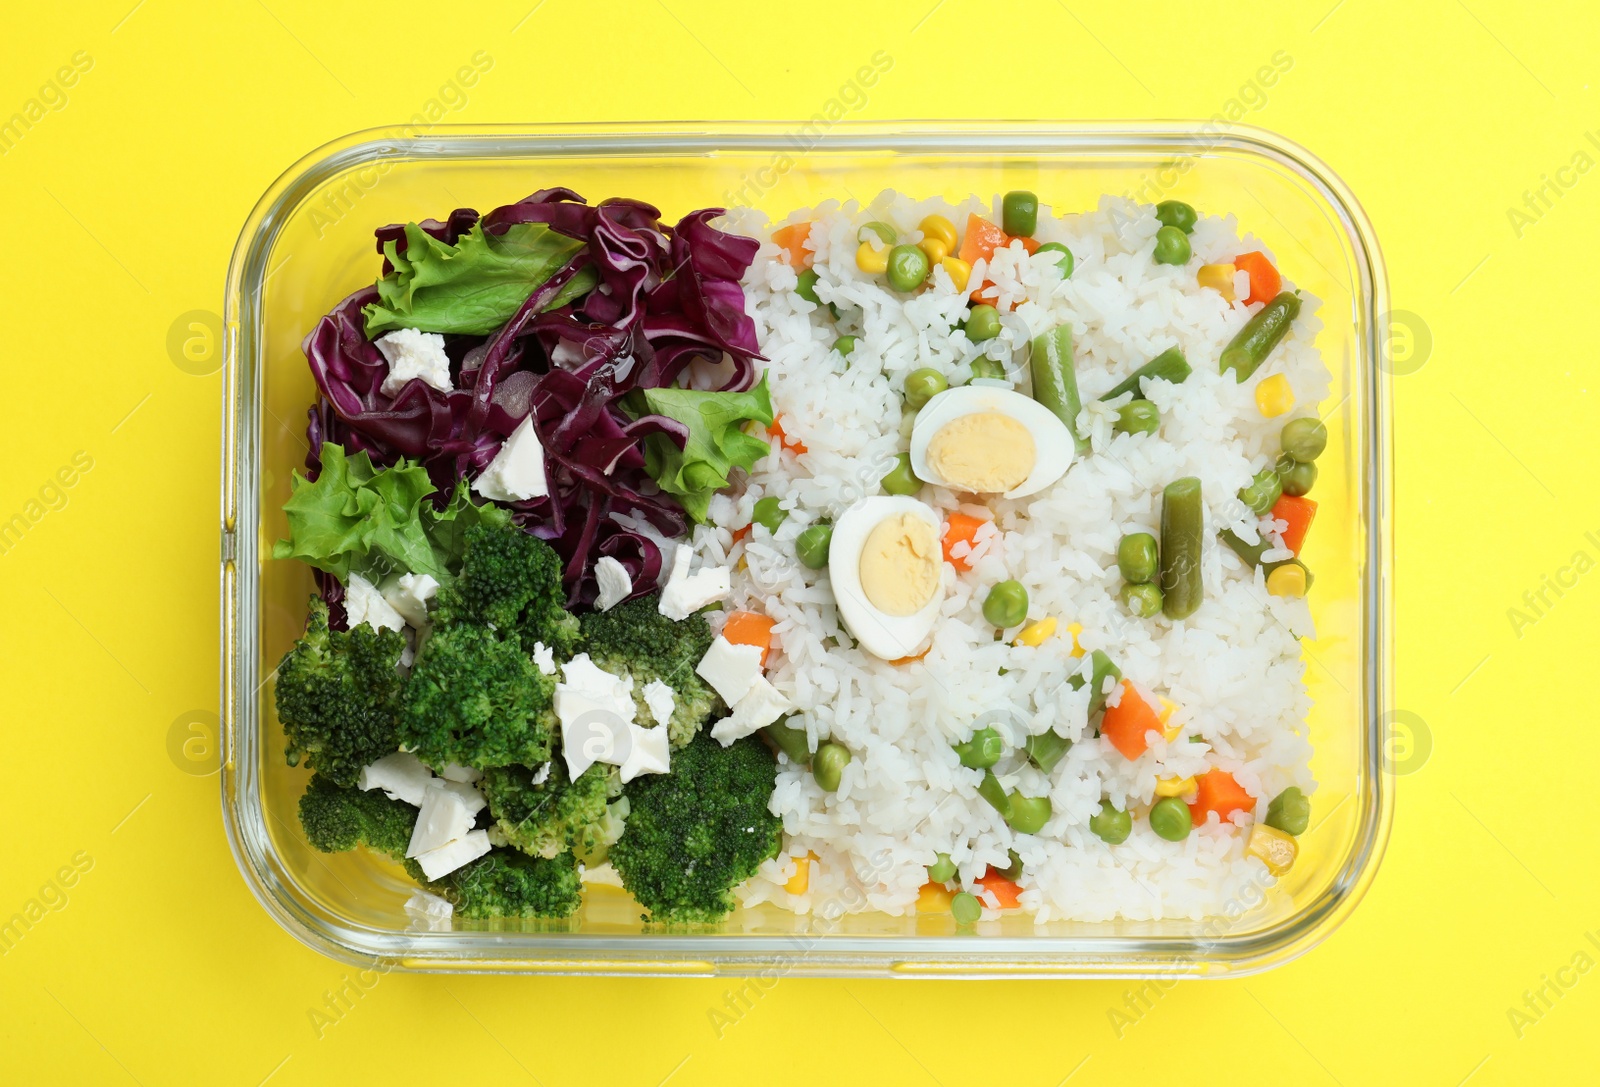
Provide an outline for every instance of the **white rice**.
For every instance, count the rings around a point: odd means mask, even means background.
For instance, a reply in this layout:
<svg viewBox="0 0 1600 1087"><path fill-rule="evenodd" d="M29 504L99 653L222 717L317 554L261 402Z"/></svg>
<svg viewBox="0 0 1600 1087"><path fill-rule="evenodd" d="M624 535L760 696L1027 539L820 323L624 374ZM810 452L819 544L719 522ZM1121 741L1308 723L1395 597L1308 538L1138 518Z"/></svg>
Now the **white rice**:
<svg viewBox="0 0 1600 1087"><path fill-rule="evenodd" d="M854 753L837 793L823 793L807 770L782 758L771 810L783 817L787 849L740 891L747 904L769 901L793 910L911 912L937 852L950 853L966 883L1017 852L1024 862L1022 905L1038 921L1207 917L1270 881L1233 825L1197 828L1183 843L1160 840L1145 819L1157 779L1224 767L1263 802L1291 784L1311 792L1302 658L1295 632L1313 634L1306 604L1267 595L1261 577L1215 541L1215 530L1230 526L1251 541L1274 524L1257 521L1233 496L1276 456L1282 419L1264 419L1254 404L1255 385L1270 375L1287 374L1301 414L1327 396L1330 378L1314 348L1317 300L1309 296L1291 334L1248 382L1218 373L1218 353L1254 310L1196 285L1195 268L1265 246L1238 231L1233 216L1202 218L1191 236L1194 257L1186 268L1153 263L1154 208L1106 197L1095 212L1054 217L1042 208L1036 238L1066 243L1077 265L1064 282L1049 253L1031 258L1016 244L979 269L1016 308L991 350L1003 352L1060 323L1071 322L1091 448L1057 484L1027 499L991 501L997 531L980 536L968 574L944 566L945 602L929 654L920 662L895 667L854 647L835 610L826 571L808 571L793 558L793 537L879 489L877 481L903 446L900 386L907 371L932 366L960 385L980 350L955 330L966 300L940 269L931 288L907 297L855 268L856 229L870 219L888 219L911 241L922 217L937 211L963 229L970 211L998 221L998 208L971 200L959 206L885 193L866 208L830 203L793 214L789 221L811 220L818 296L839 305L842 321L795 294L796 274L769 239L773 227L758 212L730 211L728 227L763 241L744 284L783 429L808 452L777 451L757 465L733 496L719 497L693 543L705 559L735 566L731 605L777 619L769 678L796 706L813 745L831 736ZM1206 601L1189 621L1133 619L1118 601L1117 543L1127 531L1158 531L1161 490L1188 474L1201 478L1209 518L1202 564ZM1072 691L1069 622L1082 624L1081 644L1107 651L1126 676L1176 701L1187 726L1183 738L1130 762L1088 728L1088 690ZM976 792L982 773L961 767L951 747L981 725L996 726L1013 749L1029 734L1052 729L1075 744L1049 777L1010 754L995 770L1006 788L1051 798L1055 813L1039 835L1015 834ZM1187 382L1148 389L1163 416L1159 435L1113 435L1114 411L1094 401L1135 367L1176 344L1194 369ZM1037 649L1000 643L979 609L988 586L1007 577L1022 580L1030 595L1029 618L1057 617L1058 634ZM1103 797L1134 812L1132 836L1110 847L1087 828ZM789 515L774 537L758 526L736 544L758 497L777 495ZM807 853L816 855L805 894L791 895L782 886ZM958 508L957 494L927 485L921 498L941 510ZM830 347L844 333L859 340L848 367Z"/></svg>

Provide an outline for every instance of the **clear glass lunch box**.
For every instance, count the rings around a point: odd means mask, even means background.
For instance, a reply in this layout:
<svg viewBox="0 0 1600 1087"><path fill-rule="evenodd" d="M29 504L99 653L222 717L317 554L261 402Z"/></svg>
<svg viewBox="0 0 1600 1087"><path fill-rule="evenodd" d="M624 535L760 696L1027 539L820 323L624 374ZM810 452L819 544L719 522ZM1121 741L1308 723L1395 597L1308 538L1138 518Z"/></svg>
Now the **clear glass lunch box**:
<svg viewBox="0 0 1600 1087"><path fill-rule="evenodd" d="M752 974L989 978L1245 974L1281 964L1319 943L1351 912L1375 875L1392 817L1394 780L1383 755L1393 682L1386 279L1372 228L1349 190L1319 161L1293 143L1256 129L1172 123L876 123L812 126L771 124L604 124L372 130L347 136L298 161L269 188L246 220L230 264L225 307L222 508L222 808L231 846L245 880L266 910L296 938L334 958L422 971L675 975ZM1331 438L1318 481L1319 518L1306 554L1318 577L1311 600L1319 637L1307 646L1317 811L1294 868L1256 900L1213 920L1035 924L1017 915L959 931L947 915L796 915L769 905L739 910L718 927L652 931L620 889L590 888L584 908L569 922L456 922L451 932L413 931L401 906L413 886L396 865L362 851L323 856L299 835L297 805L308 771L286 767L272 700L272 670L301 631L312 580L304 565L271 559L292 471L303 467L305 414L315 391L299 342L322 314L377 274L373 228L471 206L483 211L555 184L597 199L620 194L654 202L670 222L694 207L752 203L775 216L828 199L869 199L884 188L951 198L1031 188L1058 211L1094 207L1102 193L1185 200L1208 211L1229 210L1274 249L1297 283L1322 299L1319 346L1334 378L1324 410Z"/></svg>

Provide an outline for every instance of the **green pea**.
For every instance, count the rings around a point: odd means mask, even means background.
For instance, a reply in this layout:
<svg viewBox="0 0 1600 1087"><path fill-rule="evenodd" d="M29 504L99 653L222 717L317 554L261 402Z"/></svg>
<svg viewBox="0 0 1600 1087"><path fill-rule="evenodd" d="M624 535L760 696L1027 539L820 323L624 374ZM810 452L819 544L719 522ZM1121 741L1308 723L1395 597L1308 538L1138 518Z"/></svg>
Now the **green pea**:
<svg viewBox="0 0 1600 1087"><path fill-rule="evenodd" d="M821 304L820 299L815 289L819 276L815 270L809 269L799 274L795 291L802 298L814 304Z"/></svg>
<svg viewBox="0 0 1600 1087"><path fill-rule="evenodd" d="M1263 516L1270 511L1282 493L1281 481L1277 472L1273 467L1261 471L1254 477L1252 483L1238 492L1238 497L1256 516Z"/></svg>
<svg viewBox="0 0 1600 1087"><path fill-rule="evenodd" d="M1154 535L1144 532L1125 534L1119 543L1117 557L1119 572L1129 584L1140 584L1153 581L1157 574L1159 565L1158 546Z"/></svg>
<svg viewBox="0 0 1600 1087"><path fill-rule="evenodd" d="M1158 263L1173 265L1184 265L1190 260L1192 250L1187 236L1182 230L1172 226L1164 226L1157 232L1154 251L1154 260Z"/></svg>
<svg viewBox="0 0 1600 1087"><path fill-rule="evenodd" d="M1016 190L1005 194L1002 201L1002 228L1007 235L1016 236L1031 237L1036 230L1038 214L1038 199L1034 193L1024 190Z"/></svg>
<svg viewBox="0 0 1600 1087"><path fill-rule="evenodd" d="M1158 585L1151 583L1125 584L1120 591L1119 595L1123 604L1131 614L1143 618L1153 617L1161 611L1164 603L1164 597Z"/></svg>
<svg viewBox="0 0 1600 1087"><path fill-rule="evenodd" d="M1328 437L1327 429L1318 419L1311 417L1295 418L1285 424L1280 433L1280 442L1282 450L1297 461L1307 463L1315 461L1326 448Z"/></svg>
<svg viewBox="0 0 1600 1087"><path fill-rule="evenodd" d="M801 532L795 542L796 555L800 562L809 569L821 569L827 566L833 528L831 524L824 522L811 525Z"/></svg>
<svg viewBox="0 0 1600 1087"><path fill-rule="evenodd" d="M856 349L858 344L856 336L840 336L833 344L832 350L836 352L843 358L847 359Z"/></svg>
<svg viewBox="0 0 1600 1087"><path fill-rule="evenodd" d="M963 891L954 895L951 902L951 913L957 924L964 926L973 924L981 919L983 907L979 901L974 895Z"/></svg>
<svg viewBox="0 0 1600 1087"><path fill-rule="evenodd" d="M946 390L948 386L947 380L941 371L931 368L919 368L908 374L904 383L904 398L907 406L919 409L937 394Z"/></svg>
<svg viewBox="0 0 1600 1087"><path fill-rule="evenodd" d="M857 240L861 243L869 242L874 236L886 246L893 246L899 238L896 230L891 224L881 221L871 221L858 229Z"/></svg>
<svg viewBox="0 0 1600 1087"><path fill-rule="evenodd" d="M1004 365L997 360L982 356L973 361L970 365L971 374L974 379L1007 380L1007 375Z"/></svg>
<svg viewBox="0 0 1600 1087"><path fill-rule="evenodd" d="M1136 399L1119 409L1118 419L1113 426L1114 432L1130 434L1143 434L1154 433L1159 429L1161 418L1159 410L1155 404L1148 400Z"/></svg>
<svg viewBox="0 0 1600 1087"><path fill-rule="evenodd" d="M1100 809L1089 821L1090 830L1108 844L1116 845L1125 841L1131 833L1132 825L1132 818L1129 812L1117 809L1109 799L1102 801Z"/></svg>
<svg viewBox="0 0 1600 1087"><path fill-rule="evenodd" d="M927 866L927 872L929 880L936 883L946 883L957 876L957 867L948 853L937 853L935 864Z"/></svg>
<svg viewBox="0 0 1600 1087"><path fill-rule="evenodd" d="M1302 496L1308 493L1314 485L1318 474L1317 466L1313 463L1296 463L1281 475L1282 493L1292 496Z"/></svg>
<svg viewBox="0 0 1600 1087"><path fill-rule="evenodd" d="M881 479L880 484L884 491L892 495L914 495L921 489L922 481L915 476L911 466L909 453L899 453L896 458L894 467Z"/></svg>
<svg viewBox="0 0 1600 1087"><path fill-rule="evenodd" d="M1060 243L1052 242L1039 245L1034 255L1047 252L1060 254L1057 263L1063 279L1070 278L1074 268L1074 259L1072 254L1066 246Z"/></svg>
<svg viewBox="0 0 1600 1087"><path fill-rule="evenodd" d="M1188 806L1178 797L1167 797L1159 800L1152 806L1149 815L1149 822L1152 829L1159 837L1169 841L1182 841L1188 836L1192 828L1192 818Z"/></svg>
<svg viewBox="0 0 1600 1087"><path fill-rule="evenodd" d="M1018 794L1010 797L1010 810L1007 821L1012 828L1020 833L1036 834L1045 826L1052 814L1052 805L1049 796L1029 797Z"/></svg>
<svg viewBox="0 0 1600 1087"><path fill-rule="evenodd" d="M998 763L1004 752L1003 740L997 730L991 727L983 727L975 731L969 740L952 745L962 766L977 769L986 769Z"/></svg>
<svg viewBox="0 0 1600 1087"><path fill-rule="evenodd" d="M1018 626L1026 619L1029 601L1028 592L1022 584L1014 579L996 583L989 591L982 606L982 613L989 622L1002 629Z"/></svg>
<svg viewBox="0 0 1600 1087"><path fill-rule="evenodd" d="M1300 788L1292 786L1283 791L1271 801L1264 821L1266 825L1294 836L1304 833L1309 824L1311 804Z"/></svg>
<svg viewBox="0 0 1600 1087"><path fill-rule="evenodd" d="M1156 208L1156 219L1164 225L1173 227L1187 234L1192 233L1198 218L1196 210L1189 204L1174 200L1167 200L1158 204Z"/></svg>
<svg viewBox="0 0 1600 1087"><path fill-rule="evenodd" d="M772 496L768 496L760 499L755 503L752 518L752 523L759 524L766 528L770 535L775 533L787 517L787 513L781 508L779 498Z"/></svg>
<svg viewBox="0 0 1600 1087"><path fill-rule="evenodd" d="M839 787L844 769L852 760L851 752L842 745L830 741L820 745L812 758L813 775L818 785L826 792L835 792Z"/></svg>
<svg viewBox="0 0 1600 1087"><path fill-rule="evenodd" d="M930 265L927 254L918 246L910 245L896 245L889 253L887 272L888 281L893 288L902 292L911 292L921 285L929 273Z"/></svg>
<svg viewBox="0 0 1600 1087"><path fill-rule="evenodd" d="M996 871L1005 878L1014 882L1020 880L1024 870L1024 865L1018 853L1014 850L1008 850L1008 866Z"/></svg>
<svg viewBox="0 0 1600 1087"><path fill-rule="evenodd" d="M966 320L966 332L968 339L974 343L983 342L993 338L998 335L1001 329L999 313L996 307L984 303L972 307Z"/></svg>

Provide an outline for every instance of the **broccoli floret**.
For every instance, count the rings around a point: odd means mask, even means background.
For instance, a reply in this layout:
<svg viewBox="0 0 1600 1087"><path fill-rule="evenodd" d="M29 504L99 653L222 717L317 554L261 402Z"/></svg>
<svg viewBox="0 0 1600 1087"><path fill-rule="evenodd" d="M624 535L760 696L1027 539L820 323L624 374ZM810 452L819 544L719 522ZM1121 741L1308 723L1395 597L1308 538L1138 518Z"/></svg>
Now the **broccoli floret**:
<svg viewBox="0 0 1600 1087"><path fill-rule="evenodd" d="M405 688L399 716L398 741L430 766L441 767L453 762L482 769L513 764L541 764L549 759L554 718L551 708L555 681L539 672L514 635L503 637L485 627L458 621L436 625L418 655Z"/></svg>
<svg viewBox="0 0 1600 1087"><path fill-rule="evenodd" d="M380 789L366 790L339 785L320 772L312 777L299 803L300 821L308 842L321 852L338 852L354 849L358 844L403 861L418 817L418 809L401 801L391 799Z"/></svg>
<svg viewBox="0 0 1600 1087"><path fill-rule="evenodd" d="M552 858L531 857L515 850L497 848L453 872L437 883L426 884L429 889L451 901L461 917L476 919L511 917L564 918L574 912L581 903L582 887L576 861L571 853L562 853Z"/></svg>
<svg viewBox="0 0 1600 1087"><path fill-rule="evenodd" d="M548 543L511 525L497 527L478 525L467 530L462 572L455 582L440 593L439 612L445 620L494 625L501 632L515 632L529 652L537 640L564 657L572 654L579 637L578 621L564 609L561 560Z"/></svg>
<svg viewBox="0 0 1600 1087"><path fill-rule="evenodd" d="M486 770L479 787L509 844L527 853L548 858L572 848L578 841L599 834L599 826L605 818L608 800L622 791L616 769L596 762L573 782L569 777L563 760L558 757L551 762L547 778L533 785L534 771L520 764Z"/></svg>
<svg viewBox="0 0 1600 1087"><path fill-rule="evenodd" d="M599 821L587 825L580 830L573 845L574 854L581 863L588 867L598 866L608 860L610 850L619 839L625 828L632 805L626 796L620 796L607 804Z"/></svg>
<svg viewBox="0 0 1600 1087"><path fill-rule="evenodd" d="M313 596L305 633L278 666L275 693L277 711L287 738L286 757L290 766L298 765L303 756L308 766L340 785L353 785L362 767L397 750L396 721L404 679L396 669L406 642L400 632L363 625L347 632L329 630L327 604Z"/></svg>
<svg viewBox="0 0 1600 1087"><path fill-rule="evenodd" d="M706 922L719 920L734 908L733 888L756 873L761 862L776 855L782 844L782 821L767 809L776 778L776 759L758 739L746 737L725 748L704 732L672 756L670 774L637 777L624 788L631 807L623 833L609 854L625 886L655 922Z"/></svg>
<svg viewBox="0 0 1600 1087"><path fill-rule="evenodd" d="M675 749L688 743L721 702L694 670L715 638L705 618L699 613L677 622L658 612L659 594L652 594L622 603L608 611L585 614L581 620L585 650L597 666L612 673L632 675L639 721L653 721L644 699L644 687L653 680L659 680L673 689L678 699L668 725L669 741Z"/></svg>

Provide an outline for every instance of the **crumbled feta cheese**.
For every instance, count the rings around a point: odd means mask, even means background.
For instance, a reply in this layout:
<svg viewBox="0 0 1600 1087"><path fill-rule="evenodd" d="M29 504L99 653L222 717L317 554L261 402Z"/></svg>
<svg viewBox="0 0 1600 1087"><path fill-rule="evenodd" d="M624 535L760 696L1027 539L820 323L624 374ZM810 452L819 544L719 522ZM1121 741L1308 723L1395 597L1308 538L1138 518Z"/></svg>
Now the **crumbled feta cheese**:
<svg viewBox="0 0 1600 1087"><path fill-rule="evenodd" d="M420 854L416 858L428 881L434 881L486 854L492 846L486 830L474 830L437 848Z"/></svg>
<svg viewBox="0 0 1600 1087"><path fill-rule="evenodd" d="M620 561L610 556L604 556L598 560L595 566L595 573L598 589L596 606L599 611L607 611L629 596L633 589L631 577L626 569Z"/></svg>
<svg viewBox="0 0 1600 1087"><path fill-rule="evenodd" d="M458 795L469 811L474 816L488 805L486 799L478 789L467 783L446 779L438 779L441 787Z"/></svg>
<svg viewBox="0 0 1600 1087"><path fill-rule="evenodd" d="M408 640L402 651L398 664L398 668L404 671L408 671L414 664L416 655L416 651L412 642Z"/></svg>
<svg viewBox="0 0 1600 1087"><path fill-rule="evenodd" d="M419 378L426 384L441 392L453 391L443 334L424 333L414 328L393 331L377 339L374 343L389 365L389 371L380 388L385 395L394 396L412 379Z"/></svg>
<svg viewBox="0 0 1600 1087"><path fill-rule="evenodd" d="M535 772L531 779L531 784L535 786L543 784L548 779L551 772L552 762L546 762Z"/></svg>
<svg viewBox="0 0 1600 1087"><path fill-rule="evenodd" d="M670 760L668 734L666 727L644 728L636 724L629 724L630 741L626 759L621 765L620 776L622 782L626 783L645 773L668 773Z"/></svg>
<svg viewBox="0 0 1600 1087"><path fill-rule="evenodd" d="M476 784L482 777L482 772L478 769L451 762L446 765L440 772L440 776L450 781L468 784Z"/></svg>
<svg viewBox="0 0 1600 1087"><path fill-rule="evenodd" d="M776 721L792 708L792 704L763 676L758 676L751 688L734 706L732 715L716 723L710 734L725 746L729 746L736 739L750 735Z"/></svg>
<svg viewBox="0 0 1600 1087"><path fill-rule="evenodd" d="M378 629L404 630L406 620L384 598L375 586L363 576L352 572L345 588L344 603L349 627L353 628L364 623Z"/></svg>
<svg viewBox="0 0 1600 1087"><path fill-rule="evenodd" d="M681 621L708 604L725 599L731 591L731 575L727 567L704 567L693 575L688 574L692 553L687 545L679 545L675 551L671 573L662 591L658 607L660 613L676 621Z"/></svg>
<svg viewBox="0 0 1600 1087"><path fill-rule="evenodd" d="M455 789L447 787L458 784L435 778L425 792L406 856L414 858L464 836L471 830L476 810L465 795Z"/></svg>
<svg viewBox="0 0 1600 1087"><path fill-rule="evenodd" d="M574 780L598 760L619 766L626 756L627 728L634 720L637 708L632 696L633 677L619 677L600 669L585 652L565 663L554 694L554 709L562 729L562 747L570 778Z"/></svg>
<svg viewBox="0 0 1600 1087"><path fill-rule="evenodd" d="M643 689L643 696L652 717L658 725L666 725L676 709L676 694L672 687L657 679L653 679Z"/></svg>
<svg viewBox="0 0 1600 1087"><path fill-rule="evenodd" d="M531 654L535 665L541 673L548 676L556 674L556 666L552 649L541 642L536 641Z"/></svg>
<svg viewBox="0 0 1600 1087"><path fill-rule="evenodd" d="M453 915L453 905L448 900L419 888L413 891L403 907L406 914L413 919L414 927L425 928L432 931L450 931L450 921Z"/></svg>
<svg viewBox="0 0 1600 1087"><path fill-rule="evenodd" d="M420 807L429 784L433 777L431 770L411 753L397 753L383 757L359 772L357 783L361 790L382 789L389 798Z"/></svg>
<svg viewBox="0 0 1600 1087"><path fill-rule="evenodd" d="M748 692L762 673L760 647L734 644L719 635L696 667L696 673L712 686L728 706L733 707Z"/></svg>
<svg viewBox="0 0 1600 1087"><path fill-rule="evenodd" d="M472 490L483 497L496 501L506 502L526 500L548 494L548 481L545 469L544 450L534 429L531 413L515 429L503 443L491 462L472 483Z"/></svg>
<svg viewBox="0 0 1600 1087"><path fill-rule="evenodd" d="M586 884L601 885L619 887L623 886L620 875L609 861L593 866L584 866L581 876L582 881Z"/></svg>
<svg viewBox="0 0 1600 1087"><path fill-rule="evenodd" d="M391 583L386 583L382 590L383 599L412 627L420 629L428 625L428 602L437 595L438 581L430 575L424 574L419 575L407 573Z"/></svg>

